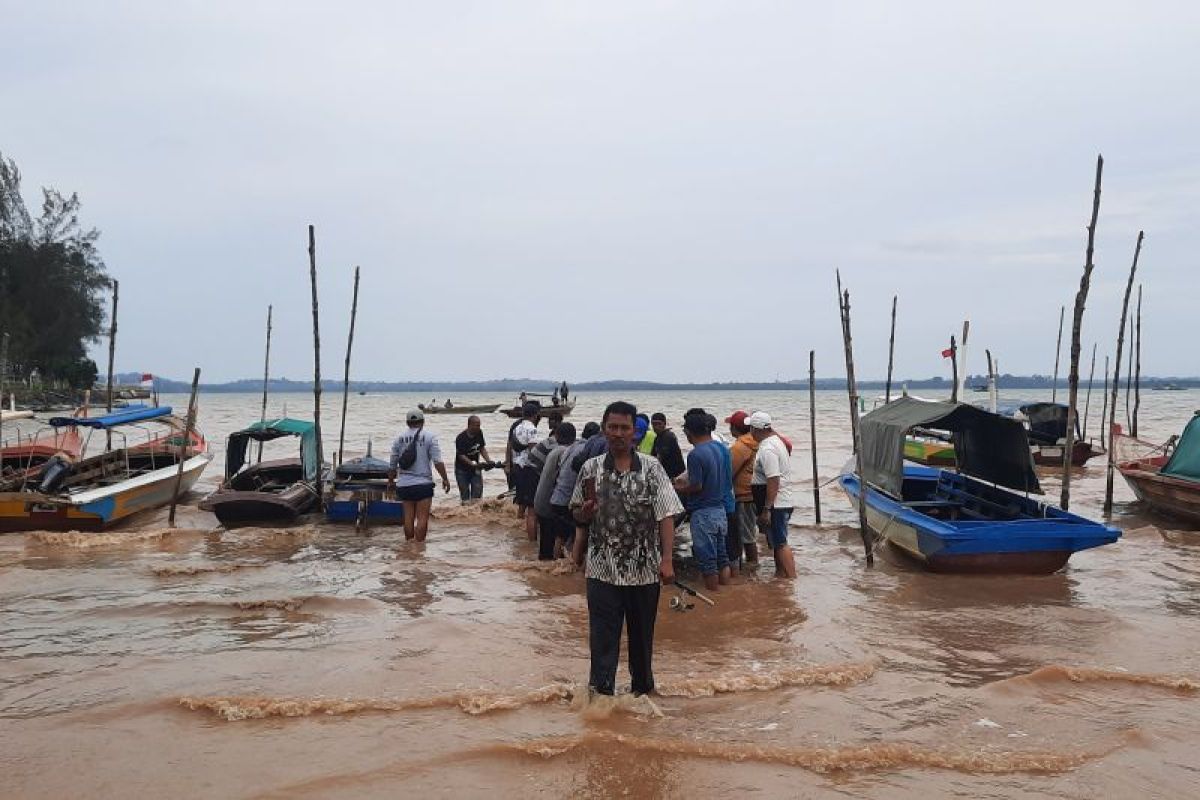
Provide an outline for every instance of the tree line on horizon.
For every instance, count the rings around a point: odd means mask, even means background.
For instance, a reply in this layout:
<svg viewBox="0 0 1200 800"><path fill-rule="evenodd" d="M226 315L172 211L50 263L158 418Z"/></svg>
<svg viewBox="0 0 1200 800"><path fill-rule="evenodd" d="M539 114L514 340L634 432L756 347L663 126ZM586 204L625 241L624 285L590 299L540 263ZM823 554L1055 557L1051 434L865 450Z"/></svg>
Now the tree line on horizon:
<svg viewBox="0 0 1200 800"><path fill-rule="evenodd" d="M56 189L43 187L41 208L36 217L30 212L21 193L21 177L15 161L0 154L0 340L8 334L6 382L37 382L53 388L82 389L94 385L98 372L95 362L87 355L87 346L100 338L105 320L102 295L112 284L96 245L100 232L95 228L84 228L78 219L81 205L77 194L64 195Z"/></svg>

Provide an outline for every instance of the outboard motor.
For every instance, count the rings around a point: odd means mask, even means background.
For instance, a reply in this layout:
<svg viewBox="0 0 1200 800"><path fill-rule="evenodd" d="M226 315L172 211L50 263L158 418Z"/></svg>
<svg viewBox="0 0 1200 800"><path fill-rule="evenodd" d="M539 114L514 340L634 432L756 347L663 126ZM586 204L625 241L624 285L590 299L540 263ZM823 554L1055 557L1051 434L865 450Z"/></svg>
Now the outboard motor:
<svg viewBox="0 0 1200 800"><path fill-rule="evenodd" d="M48 460L43 467L41 481L38 488L39 492L46 494L54 493L60 489L71 470L72 464L61 456L57 455Z"/></svg>

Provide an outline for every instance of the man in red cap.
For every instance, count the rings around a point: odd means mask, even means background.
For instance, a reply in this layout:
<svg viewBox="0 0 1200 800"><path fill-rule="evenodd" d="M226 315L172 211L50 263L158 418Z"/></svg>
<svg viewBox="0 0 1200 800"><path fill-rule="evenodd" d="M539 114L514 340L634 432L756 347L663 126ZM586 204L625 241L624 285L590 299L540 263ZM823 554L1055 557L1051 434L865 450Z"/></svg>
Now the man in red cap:
<svg viewBox="0 0 1200 800"><path fill-rule="evenodd" d="M734 441L731 447L732 475L736 506L737 529L747 564L755 567L758 561L757 538L758 531L757 516L750 486L758 444L745 421L748 415L744 410L738 410L725 419L729 426L730 433Z"/></svg>

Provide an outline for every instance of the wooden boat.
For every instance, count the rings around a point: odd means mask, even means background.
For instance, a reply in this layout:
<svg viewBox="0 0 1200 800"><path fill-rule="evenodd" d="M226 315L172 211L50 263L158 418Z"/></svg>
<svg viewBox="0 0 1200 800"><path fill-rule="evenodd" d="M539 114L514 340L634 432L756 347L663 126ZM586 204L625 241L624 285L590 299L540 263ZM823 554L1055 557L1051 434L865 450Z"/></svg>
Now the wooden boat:
<svg viewBox="0 0 1200 800"><path fill-rule="evenodd" d="M42 427L28 435L18 431L0 447L0 474L20 472L27 473L38 468L51 458L61 454L73 461L79 459L83 449L83 440L79 433L77 425L55 426Z"/></svg>
<svg viewBox="0 0 1200 800"><path fill-rule="evenodd" d="M956 463L953 443L930 436L927 432L920 432L915 435L906 436L904 442L904 459L918 463L933 466L942 466L953 467Z"/></svg>
<svg viewBox="0 0 1200 800"><path fill-rule="evenodd" d="M547 418L550 414L556 411L564 417L568 416L575 406L576 401L573 397L569 402L556 404L543 405L539 413L539 419ZM500 409L501 412L510 418L517 419L523 417L523 411L522 406L518 405L511 408Z"/></svg>
<svg viewBox="0 0 1200 800"><path fill-rule="evenodd" d="M289 522L313 508L320 500L320 468L315 425L311 422L287 418L279 418L254 423L246 428L230 435L227 445L225 478L219 487L200 502L199 507L215 514L220 522L226 526L262 522ZM265 461L247 466L250 442L265 442L286 436L297 436L300 440L300 457Z"/></svg>
<svg viewBox="0 0 1200 800"><path fill-rule="evenodd" d="M1012 417L1024 423L1027 427L1031 450L1035 464L1042 466L1062 467L1069 410L1066 404L1043 402L1032 402L1002 406L998 411L1003 415ZM1077 417L1071 459L1072 466L1083 466L1091 458L1106 452L1089 441L1083 440Z"/></svg>
<svg viewBox="0 0 1200 800"><path fill-rule="evenodd" d="M1124 434L1119 426L1114 426L1113 437L1117 468L1137 497L1155 512L1200 526L1200 411L1188 423L1182 434L1161 445L1155 445Z"/></svg>
<svg viewBox="0 0 1200 800"><path fill-rule="evenodd" d="M871 533L934 572L1048 574L1063 568L1072 553L1117 541L1120 531L1037 501L1028 495L1042 493L1032 463L1026 431L1021 423L966 404L930 402L901 398L862 417L860 428L866 485L865 512ZM960 472L903 463L904 435L915 426L952 433ZM838 480L854 506L863 496L863 480L849 469Z"/></svg>
<svg viewBox="0 0 1200 800"><path fill-rule="evenodd" d="M82 451L103 448L99 443L93 445L94 433L104 431L104 439L121 439L121 447L76 461L59 452L46 460L39 470L0 481L0 530L102 530L138 512L166 505L174 498L180 460L184 461L179 495L188 493L212 458L204 437L195 430L185 442L186 421L171 414L171 407L134 406L120 412L92 418L65 417L51 418L50 425L57 428L84 427L90 430ZM129 438L142 432L148 439L130 446Z"/></svg>
<svg viewBox="0 0 1200 800"><path fill-rule="evenodd" d="M329 473L326 484L325 507L327 520L334 523L354 523L357 529L361 529L373 523L382 524L401 524L403 520L403 502L388 497L388 474L390 470L389 462L373 457L370 442L366 456L344 462Z"/></svg>
<svg viewBox="0 0 1200 800"><path fill-rule="evenodd" d="M1181 391L1185 390L1185 387L1172 383L1164 383L1162 384L1156 384L1151 387L1153 390L1160 391Z"/></svg>
<svg viewBox="0 0 1200 800"><path fill-rule="evenodd" d="M19 420L30 419L34 417L34 411L26 409L19 410L13 409L0 409L0 422L10 422Z"/></svg>
<svg viewBox="0 0 1200 800"><path fill-rule="evenodd" d="M450 407L418 404L418 408L426 414L489 414L495 412L502 404L471 405L451 406Z"/></svg>

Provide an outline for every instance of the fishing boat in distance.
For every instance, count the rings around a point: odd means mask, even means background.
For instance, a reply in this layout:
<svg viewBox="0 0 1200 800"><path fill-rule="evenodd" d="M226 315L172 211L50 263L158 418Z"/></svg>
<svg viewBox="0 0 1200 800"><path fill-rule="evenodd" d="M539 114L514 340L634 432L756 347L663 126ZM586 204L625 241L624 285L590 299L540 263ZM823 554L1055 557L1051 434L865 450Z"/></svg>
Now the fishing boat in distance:
<svg viewBox="0 0 1200 800"><path fill-rule="evenodd" d="M1112 436L1116 467L1137 497L1155 512L1200 526L1200 411L1187 424L1182 433L1158 445L1124 434L1120 426L1115 424Z"/></svg>
<svg viewBox="0 0 1200 800"><path fill-rule="evenodd" d="M445 405L418 404L418 408L425 414L491 414L501 407L501 403L477 405L453 405L449 399Z"/></svg>
<svg viewBox="0 0 1200 800"><path fill-rule="evenodd" d="M177 481L180 495L188 493L212 458L204 437L194 429L186 440L186 421L173 415L170 407L131 406L118 412L97 417L55 417L48 422L52 428L88 428L88 436L82 447L84 458L76 460L65 452L53 454L37 470L21 472L0 482L0 530L68 530L95 531L105 529L138 512L167 505L175 496ZM119 439L120 447L88 457L89 450L103 451L110 439ZM97 432L103 432L103 443L95 441ZM144 436L146 440L130 444L130 439Z"/></svg>
<svg viewBox="0 0 1200 800"><path fill-rule="evenodd" d="M200 502L199 508L214 513L222 524L228 526L261 522L289 522L313 508L320 499L318 442L314 423L290 418L278 418L257 422L230 435L227 444L225 478L219 487ZM300 440L300 457L271 460L249 464L249 447L252 442L267 442L292 435Z"/></svg>
<svg viewBox="0 0 1200 800"><path fill-rule="evenodd" d="M1036 465L1061 467L1063 462L1067 431L1069 410L1067 405L1053 402L1032 402L1028 403L1002 405L997 412L1026 424L1033 459ZM1075 434L1071 455L1071 465L1083 467L1089 459L1107 452L1082 438L1078 416L1075 421Z"/></svg>
<svg viewBox="0 0 1200 800"><path fill-rule="evenodd" d="M551 414L556 412L565 417L569 415L575 407L576 400L573 396L568 402L564 403L541 405L539 413L539 419L547 418ZM523 416L523 407L519 404L511 408L503 408L499 410L510 418L517 419Z"/></svg>
<svg viewBox="0 0 1200 800"><path fill-rule="evenodd" d="M403 502L388 497L388 474L391 466L388 461L373 457L369 441L366 456L345 461L329 472L326 484L325 508L327 521L335 523L353 523L359 531L371 524L403 524Z"/></svg>
<svg viewBox="0 0 1200 800"><path fill-rule="evenodd" d="M966 404L924 401L903 397L864 416L859 424L865 477L865 512L870 532L932 571L962 573L1050 574L1064 567L1072 553L1118 541L1120 531L1030 498L1042 492L1032 462L1026 430L1020 422ZM915 427L951 433L958 461L958 471L904 463L904 438ZM848 468L838 481L855 507L863 496L864 479Z"/></svg>

